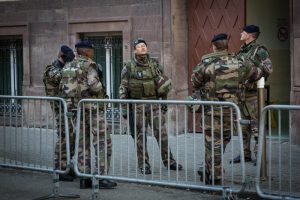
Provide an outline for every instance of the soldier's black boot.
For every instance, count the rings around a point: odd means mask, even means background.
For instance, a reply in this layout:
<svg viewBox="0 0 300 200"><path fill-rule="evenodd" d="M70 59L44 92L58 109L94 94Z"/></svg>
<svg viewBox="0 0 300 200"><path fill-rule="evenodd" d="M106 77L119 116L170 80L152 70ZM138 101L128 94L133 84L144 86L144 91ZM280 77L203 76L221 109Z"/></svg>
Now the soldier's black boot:
<svg viewBox="0 0 300 200"><path fill-rule="evenodd" d="M117 185L117 183L113 181L109 180L101 179L99 181L99 189L114 189Z"/></svg>
<svg viewBox="0 0 300 200"><path fill-rule="evenodd" d="M80 189L87 189L92 187L92 180L90 179L80 179Z"/></svg>
<svg viewBox="0 0 300 200"><path fill-rule="evenodd" d="M59 181L61 181L72 182L74 179L74 177L69 174L60 174L59 177Z"/></svg>
<svg viewBox="0 0 300 200"><path fill-rule="evenodd" d="M143 175L144 174L148 175L152 173L151 170L150 166L147 166L146 164L145 169L142 167L141 166L140 171Z"/></svg>
<svg viewBox="0 0 300 200"><path fill-rule="evenodd" d="M211 185L213 183L212 179L208 170L206 170L205 175L205 184ZM203 182L203 179L204 175L202 170L200 169L198 170L198 174L200 177L200 181ZM214 181L214 185L221 185L221 179L215 178Z"/></svg>
<svg viewBox="0 0 300 200"><path fill-rule="evenodd" d="M61 181L72 182L75 178L76 177L73 169L71 168L68 173L69 174L59 174L59 181Z"/></svg>
<svg viewBox="0 0 300 200"><path fill-rule="evenodd" d="M236 157L232 160L230 160L230 163L233 163L231 162L236 163L240 163L241 162L241 158L239 154L237 157ZM245 162L251 162L252 160L252 158L250 157L245 157Z"/></svg>
<svg viewBox="0 0 300 200"><path fill-rule="evenodd" d="M177 165L176 164L172 164L171 166L170 164L170 170L177 170L178 169L178 171L181 171L183 168L181 164L178 164L178 168L177 169Z"/></svg>

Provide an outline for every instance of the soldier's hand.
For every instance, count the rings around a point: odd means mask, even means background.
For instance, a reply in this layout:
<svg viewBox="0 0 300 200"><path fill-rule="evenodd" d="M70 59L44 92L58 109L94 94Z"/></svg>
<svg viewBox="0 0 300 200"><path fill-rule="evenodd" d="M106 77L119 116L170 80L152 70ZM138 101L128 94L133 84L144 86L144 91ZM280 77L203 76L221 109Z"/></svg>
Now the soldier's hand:
<svg viewBox="0 0 300 200"><path fill-rule="evenodd" d="M122 117L125 119L127 119L127 109L122 109Z"/></svg>
<svg viewBox="0 0 300 200"><path fill-rule="evenodd" d="M195 108L195 111L196 113L201 111L198 110L200 109L200 105L198 104L186 104L187 108L189 112L193 112ZM185 101L196 101L198 100L193 97L193 96L189 96L185 98Z"/></svg>
<svg viewBox="0 0 300 200"><path fill-rule="evenodd" d="M190 113L191 112L193 111L193 104L186 104L187 107ZM194 98L191 96L187 96L185 99L185 101L194 101Z"/></svg>
<svg viewBox="0 0 300 200"><path fill-rule="evenodd" d="M161 107L162 112L165 113L168 111L168 107L167 104L162 104Z"/></svg>

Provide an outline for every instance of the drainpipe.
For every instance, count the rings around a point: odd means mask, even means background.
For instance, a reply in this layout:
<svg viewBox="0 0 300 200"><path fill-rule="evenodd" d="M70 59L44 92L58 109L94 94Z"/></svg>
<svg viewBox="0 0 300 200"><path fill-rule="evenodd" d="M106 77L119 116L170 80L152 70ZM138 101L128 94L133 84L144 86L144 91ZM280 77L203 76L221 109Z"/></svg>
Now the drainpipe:
<svg viewBox="0 0 300 200"><path fill-rule="evenodd" d="M110 37L105 37L105 42L106 58L106 91L109 96L110 99L115 98L112 95L113 90L112 85L111 75L112 69L111 62L111 58L112 42L112 38Z"/></svg>
<svg viewBox="0 0 300 200"><path fill-rule="evenodd" d="M11 78L10 76L11 80L11 94L12 96L16 96L17 94L17 71L16 54L16 46L15 44L11 44L10 49L10 60Z"/></svg>

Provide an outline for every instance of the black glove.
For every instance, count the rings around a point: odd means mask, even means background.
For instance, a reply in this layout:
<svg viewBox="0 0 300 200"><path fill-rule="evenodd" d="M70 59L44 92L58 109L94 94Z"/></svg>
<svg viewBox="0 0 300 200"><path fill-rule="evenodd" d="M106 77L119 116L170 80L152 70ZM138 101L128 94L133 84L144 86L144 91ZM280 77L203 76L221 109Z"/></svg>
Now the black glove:
<svg viewBox="0 0 300 200"><path fill-rule="evenodd" d="M122 117L125 119L127 119L127 109L122 109Z"/></svg>
<svg viewBox="0 0 300 200"><path fill-rule="evenodd" d="M162 112L165 113L168 111L168 107L167 104L162 104L161 107Z"/></svg>

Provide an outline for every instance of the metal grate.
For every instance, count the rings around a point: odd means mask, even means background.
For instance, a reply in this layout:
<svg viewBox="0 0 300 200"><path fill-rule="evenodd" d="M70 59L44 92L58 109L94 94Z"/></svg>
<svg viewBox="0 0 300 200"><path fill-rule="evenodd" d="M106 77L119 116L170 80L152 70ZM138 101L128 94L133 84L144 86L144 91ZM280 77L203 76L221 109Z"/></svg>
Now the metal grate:
<svg viewBox="0 0 300 200"><path fill-rule="evenodd" d="M1 103L0 106L0 116L10 116L17 117L22 116L22 106L19 104L15 103L9 104L5 104Z"/></svg>

